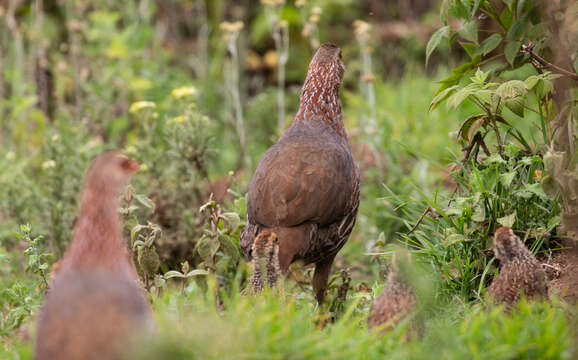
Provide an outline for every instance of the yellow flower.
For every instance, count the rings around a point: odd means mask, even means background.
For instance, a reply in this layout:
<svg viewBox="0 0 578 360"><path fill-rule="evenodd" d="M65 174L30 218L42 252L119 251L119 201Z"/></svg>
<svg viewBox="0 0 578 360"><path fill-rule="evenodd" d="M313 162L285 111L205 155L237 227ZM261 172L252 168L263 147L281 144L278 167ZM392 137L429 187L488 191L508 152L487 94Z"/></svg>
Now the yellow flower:
<svg viewBox="0 0 578 360"><path fill-rule="evenodd" d="M173 122L179 123L183 123L185 118L183 115L179 115L181 116L174 117L170 120Z"/></svg>
<svg viewBox="0 0 578 360"><path fill-rule="evenodd" d="M10 161L15 159L16 156L14 152L13 151L9 151L6 155L5 158Z"/></svg>
<svg viewBox="0 0 578 360"><path fill-rule="evenodd" d="M124 153L128 155L135 155L137 152L137 148L135 146L131 145L129 145L129 146L125 148Z"/></svg>
<svg viewBox="0 0 578 360"><path fill-rule="evenodd" d="M139 101L132 103L129 109L130 114L135 114L141 110L144 109L151 108L155 108L156 106L157 105L153 102L149 101Z"/></svg>
<svg viewBox="0 0 578 360"><path fill-rule="evenodd" d="M179 99L185 97L192 96L196 95L197 91L195 87L191 86L186 86L178 88L172 90L171 95L176 98Z"/></svg>
<svg viewBox="0 0 578 360"><path fill-rule="evenodd" d="M132 80L129 84L129 86L132 90L137 91L144 91L150 89L153 85L153 84L149 79L143 78L137 78Z"/></svg>
<svg viewBox="0 0 578 360"><path fill-rule="evenodd" d="M276 68L279 62L279 56L277 52L273 50L268 50L265 54L263 58L264 63L267 68Z"/></svg>
<svg viewBox="0 0 578 360"><path fill-rule="evenodd" d="M370 25L366 22L361 20L355 20L353 24L354 26L354 31L357 37L362 37L367 35L370 29Z"/></svg>
<svg viewBox="0 0 578 360"><path fill-rule="evenodd" d="M53 160L48 160L42 163L42 169L46 170L49 169L54 168L56 166L56 162Z"/></svg>
<svg viewBox="0 0 578 360"><path fill-rule="evenodd" d="M249 52L245 59L245 63L248 69L255 71L261 68L261 59L259 55L254 52Z"/></svg>
<svg viewBox="0 0 578 360"><path fill-rule="evenodd" d="M227 21L223 22L219 25L220 29L224 32L229 33L239 32L244 27L244 23L242 21L230 22L225 22Z"/></svg>
<svg viewBox="0 0 578 360"><path fill-rule="evenodd" d="M534 173L534 178L538 180L540 180L542 177L542 171L540 170L535 170Z"/></svg>
<svg viewBox="0 0 578 360"><path fill-rule="evenodd" d="M140 172L144 172L148 171L148 167L147 165L143 163L143 164L140 165L139 170Z"/></svg>
<svg viewBox="0 0 578 360"><path fill-rule="evenodd" d="M268 7L274 7L282 5L285 3L285 0L261 0L261 3L264 5Z"/></svg>

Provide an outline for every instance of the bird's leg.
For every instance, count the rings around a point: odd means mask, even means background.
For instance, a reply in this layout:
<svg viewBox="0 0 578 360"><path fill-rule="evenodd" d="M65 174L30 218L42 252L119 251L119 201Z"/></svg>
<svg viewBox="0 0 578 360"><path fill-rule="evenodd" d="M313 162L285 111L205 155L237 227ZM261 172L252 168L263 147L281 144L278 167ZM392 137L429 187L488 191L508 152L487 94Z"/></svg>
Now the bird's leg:
<svg viewBox="0 0 578 360"><path fill-rule="evenodd" d="M324 299L330 272L335 255L331 256L331 257L317 263L316 262L315 270L312 282L313 289L317 300L319 305L321 305Z"/></svg>

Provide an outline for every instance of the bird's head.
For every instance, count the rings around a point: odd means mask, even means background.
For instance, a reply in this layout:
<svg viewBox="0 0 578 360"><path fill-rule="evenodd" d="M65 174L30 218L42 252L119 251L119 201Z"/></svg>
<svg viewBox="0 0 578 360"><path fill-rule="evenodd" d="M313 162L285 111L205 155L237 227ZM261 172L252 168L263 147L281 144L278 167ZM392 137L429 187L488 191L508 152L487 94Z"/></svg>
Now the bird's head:
<svg viewBox="0 0 578 360"><path fill-rule="evenodd" d="M139 163L129 158L118 151L109 151L102 154L95 159L91 165L87 173L84 187L89 188L93 191L101 192L101 194L110 194L119 195L130 180L132 176L139 168Z"/></svg>
<svg viewBox="0 0 578 360"><path fill-rule="evenodd" d="M275 233L268 230L265 230L258 234L253 243L252 252L251 254L254 259L264 260L268 262L278 256L279 241L277 236Z"/></svg>
<svg viewBox="0 0 578 360"><path fill-rule="evenodd" d="M507 261L512 259L524 253L526 249L524 245L520 239L515 235L511 228L507 227L501 227L496 230L494 237L494 253L496 258L501 261Z"/></svg>
<svg viewBox="0 0 578 360"><path fill-rule="evenodd" d="M313 57L309 65L308 78L312 77L314 74L318 75L315 79L322 81L326 84L339 87L345 70L345 66L342 60L341 48L331 43L323 43Z"/></svg>

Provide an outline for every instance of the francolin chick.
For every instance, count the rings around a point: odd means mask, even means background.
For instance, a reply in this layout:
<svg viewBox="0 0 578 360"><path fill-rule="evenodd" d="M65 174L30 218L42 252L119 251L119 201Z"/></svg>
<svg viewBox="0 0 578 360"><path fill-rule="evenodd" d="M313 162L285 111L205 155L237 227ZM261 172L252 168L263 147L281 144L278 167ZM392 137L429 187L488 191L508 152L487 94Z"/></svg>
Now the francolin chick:
<svg viewBox="0 0 578 360"><path fill-rule="evenodd" d="M499 273L490 286L488 292L489 296L495 301L500 303L511 304L517 302L523 294L526 298L547 297L547 281L546 274L537 260L510 228L506 227L498 228L494 237L494 251L495 257L501 262L501 268Z"/></svg>
<svg viewBox="0 0 578 360"><path fill-rule="evenodd" d="M267 230L260 233L255 239L253 243L252 252L253 257L252 261L253 265L253 274L250 283L251 289L254 294L261 292L265 286L266 287L273 288L276 284L280 274L279 257L279 242L276 234Z"/></svg>
<svg viewBox="0 0 578 360"><path fill-rule="evenodd" d="M384 290L374 301L371 306L368 321L368 326L372 329L380 326L384 326L382 330L383 333L391 331L396 325L417 310L418 302L413 290L407 280L406 263L401 263L398 254L394 254L392 261L392 266ZM417 326L413 322L406 338L416 331ZM409 259L409 253L406 254Z"/></svg>
<svg viewBox="0 0 578 360"><path fill-rule="evenodd" d="M106 152L94 161L87 173L81 199L80 210L74 229L71 244L56 270L38 319L35 351L37 360L121 359L129 337L151 324L151 312L142 290L137 284L137 276L134 264L122 238L121 221L118 213L120 193L138 168L138 163L117 152Z"/></svg>

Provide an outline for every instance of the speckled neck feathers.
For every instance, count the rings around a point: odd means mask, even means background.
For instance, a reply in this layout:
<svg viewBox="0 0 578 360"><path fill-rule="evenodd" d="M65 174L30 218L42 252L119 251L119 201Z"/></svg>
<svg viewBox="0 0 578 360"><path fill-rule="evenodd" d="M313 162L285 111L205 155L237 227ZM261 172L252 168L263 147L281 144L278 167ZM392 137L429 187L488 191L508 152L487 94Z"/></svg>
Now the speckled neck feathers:
<svg viewBox="0 0 578 360"><path fill-rule="evenodd" d="M324 121L337 131L339 135L346 136L342 118L339 94L339 90L344 71L344 66L340 56L340 50L335 45L329 44L324 44L320 48L311 61L305 82L302 89L300 99L300 106L293 123L304 121Z"/></svg>

